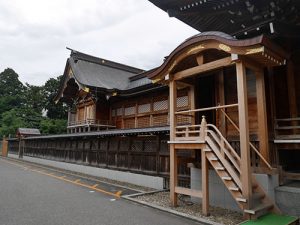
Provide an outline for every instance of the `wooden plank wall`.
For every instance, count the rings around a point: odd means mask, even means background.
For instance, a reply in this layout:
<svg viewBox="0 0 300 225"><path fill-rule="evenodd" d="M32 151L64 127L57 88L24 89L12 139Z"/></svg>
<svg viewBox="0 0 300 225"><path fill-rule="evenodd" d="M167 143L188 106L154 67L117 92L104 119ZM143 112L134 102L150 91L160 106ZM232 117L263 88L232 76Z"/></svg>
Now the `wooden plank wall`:
<svg viewBox="0 0 300 225"><path fill-rule="evenodd" d="M169 140L169 136L164 134L156 134L158 135L144 136L128 136L122 137L118 136L104 137L93 137L59 138L53 139L47 138L43 139L25 140L25 153L24 155L52 160L54 160L104 168L131 172L149 175L160 176L166 178L165 181L166 188L168 188L169 170L169 148L167 142ZM179 166L179 181L182 186L189 187L190 183L190 172L185 163ZM9 152L16 154L18 153L18 141L9 140Z"/></svg>
<svg viewBox="0 0 300 225"><path fill-rule="evenodd" d="M125 100L123 99L112 103L111 109L112 121L116 126L117 130L118 129L126 128L124 129L161 126L165 126L169 124L168 109L169 100L168 99L168 92L169 91L165 90L154 95L142 96ZM188 94L188 89L186 88L178 91L177 106L178 104L177 110L186 110L190 108L190 98ZM190 117L178 116L178 124L184 124L191 123Z"/></svg>

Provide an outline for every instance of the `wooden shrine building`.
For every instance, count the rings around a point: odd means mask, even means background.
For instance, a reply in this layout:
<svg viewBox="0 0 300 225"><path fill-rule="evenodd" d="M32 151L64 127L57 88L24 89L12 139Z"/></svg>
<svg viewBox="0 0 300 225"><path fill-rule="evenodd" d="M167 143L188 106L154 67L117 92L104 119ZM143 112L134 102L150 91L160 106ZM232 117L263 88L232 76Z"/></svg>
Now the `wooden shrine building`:
<svg viewBox="0 0 300 225"><path fill-rule="evenodd" d="M55 100L65 102L69 107L67 134L24 138L24 154L28 155L105 168L163 177L166 181L164 187L170 189L171 204L176 207L178 194L183 194L201 198L203 214L209 214L209 206L212 198L219 198L209 191L211 171L215 174L236 206L248 217L256 218L269 212L282 213L287 207L274 198L275 185L266 190L262 185L256 174L265 175L268 183L273 176L278 178L281 185L292 180L300 180L300 36L300 5L298 0L249 1L233 0L165 0L149 0L169 14L201 32L184 41L165 58L161 66L148 71L89 55L70 49L71 53L66 63L62 82ZM201 188L193 188L193 180L201 176ZM289 209L298 216L300 207L290 205ZM18 144L10 140L10 151L16 151ZM189 173L193 170L201 171L195 178ZM298 193L297 198L290 197L290 203L300 197Z"/></svg>
<svg viewBox="0 0 300 225"><path fill-rule="evenodd" d="M292 178L299 179L300 163L300 154L299 150L300 138L299 131L300 89L299 68L300 54L300 2L295 0L283 1L263 1L215 0L187 1L171 0L165 1L149 0L154 4L168 13L170 17L175 17L203 33L201 33L185 41L172 52L161 66L154 70L149 76L154 82L169 84L170 104L170 179L171 201L174 207L177 203L177 194L202 196L203 212L208 215L209 196L208 191L208 171L210 167L214 169L245 214L252 217L257 217L269 211L280 212L276 205L264 192L252 174L256 172L269 174L280 173L283 179ZM202 178L202 192L183 188L178 186L177 177L178 165L177 152L189 149L195 154L198 149L201 160ZM176 110L175 101L178 88L183 85L191 86L192 92L192 109L183 111ZM184 115L192 118L192 124L183 126L176 123L176 117ZM236 149L230 142L237 139L239 143ZM283 171L294 171L293 175ZM258 142L256 147L253 142Z"/></svg>
<svg viewBox="0 0 300 225"><path fill-rule="evenodd" d="M68 118L68 129L69 133L96 131L111 129L126 129L164 126L168 125L168 91L166 86L159 84L155 84L146 76L152 71L146 71L118 63L88 55L77 51L71 50L71 54L67 62L60 90L56 97L56 101L62 101L66 103L70 106L70 110ZM178 107L182 109L188 109L190 104L188 89L183 89L178 96Z"/></svg>

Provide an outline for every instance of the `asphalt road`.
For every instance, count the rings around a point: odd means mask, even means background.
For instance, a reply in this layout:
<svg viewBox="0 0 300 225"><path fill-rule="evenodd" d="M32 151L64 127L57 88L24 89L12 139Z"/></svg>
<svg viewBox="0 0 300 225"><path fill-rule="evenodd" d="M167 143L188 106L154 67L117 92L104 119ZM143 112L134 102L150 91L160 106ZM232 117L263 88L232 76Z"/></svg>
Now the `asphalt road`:
<svg viewBox="0 0 300 225"><path fill-rule="evenodd" d="M155 225L170 224L175 225L200 224L170 214L146 207L118 198L113 195L119 191L125 192L129 190L121 190L117 187L109 187L98 183L94 189L76 184L81 183L91 186L86 180L74 180L76 177L68 177L53 173L52 171L42 170L29 166L0 158L0 224L3 225L101 225Z"/></svg>

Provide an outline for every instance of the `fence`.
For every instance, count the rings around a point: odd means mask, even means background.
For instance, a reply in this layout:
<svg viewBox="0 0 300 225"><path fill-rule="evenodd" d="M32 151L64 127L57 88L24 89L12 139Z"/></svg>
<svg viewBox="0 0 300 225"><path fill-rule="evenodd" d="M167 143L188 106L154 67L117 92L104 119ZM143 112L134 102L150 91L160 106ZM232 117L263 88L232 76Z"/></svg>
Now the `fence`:
<svg viewBox="0 0 300 225"><path fill-rule="evenodd" d="M123 171L129 171L135 173L165 177L165 187L168 188L169 168L169 151L168 144L169 136L166 134L144 135L126 136L93 136L89 137L82 135L83 136L69 137L62 137L48 138L44 137L24 140L24 155L52 160L67 162ZM190 173L189 168L182 164L179 168L179 181L181 186L189 187L190 183ZM9 152L17 154L19 147L19 141L12 138L9 142Z"/></svg>

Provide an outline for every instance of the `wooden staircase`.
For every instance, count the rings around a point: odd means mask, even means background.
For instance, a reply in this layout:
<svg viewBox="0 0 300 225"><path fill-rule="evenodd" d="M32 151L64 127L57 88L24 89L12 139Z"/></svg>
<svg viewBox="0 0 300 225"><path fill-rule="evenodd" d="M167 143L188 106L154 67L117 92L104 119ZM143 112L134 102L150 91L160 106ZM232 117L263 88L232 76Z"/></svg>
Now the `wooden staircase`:
<svg viewBox="0 0 300 225"><path fill-rule="evenodd" d="M217 127L211 124L206 124L206 121L202 121L201 125L185 126L180 126L176 127L176 145L179 149L180 143L199 141L204 144L202 148L203 154L207 159L237 203L244 213L249 218L254 219L271 212L280 214L280 211L272 200L268 196L256 180L253 174L251 178L252 183L250 199L246 198L243 193L244 188L241 179L242 175L241 170L241 158L217 128Z"/></svg>

